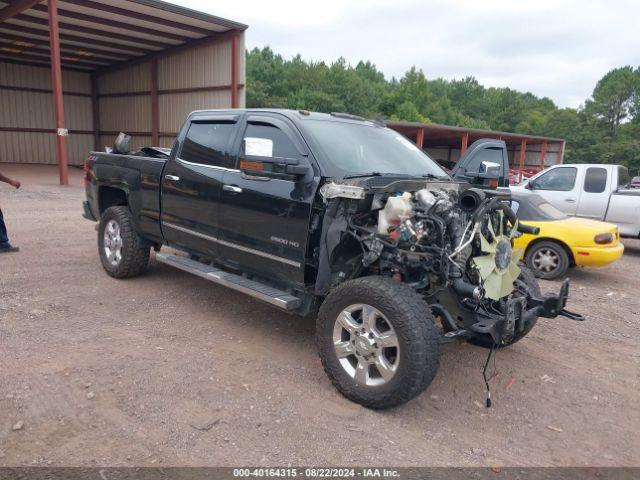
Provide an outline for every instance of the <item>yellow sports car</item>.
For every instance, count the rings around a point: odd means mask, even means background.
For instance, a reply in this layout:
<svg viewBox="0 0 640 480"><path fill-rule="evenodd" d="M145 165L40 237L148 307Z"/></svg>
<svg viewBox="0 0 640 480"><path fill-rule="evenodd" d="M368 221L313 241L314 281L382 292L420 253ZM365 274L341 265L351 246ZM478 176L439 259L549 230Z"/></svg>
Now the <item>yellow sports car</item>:
<svg viewBox="0 0 640 480"><path fill-rule="evenodd" d="M537 194L516 192L511 191L511 205L521 223L541 228L538 236L526 234L514 239L514 251L522 248L522 258L535 275L544 279L552 279L564 276L570 266L605 266L619 259L623 255L624 247L620 240L617 226L609 223L583 218L567 216Z"/></svg>

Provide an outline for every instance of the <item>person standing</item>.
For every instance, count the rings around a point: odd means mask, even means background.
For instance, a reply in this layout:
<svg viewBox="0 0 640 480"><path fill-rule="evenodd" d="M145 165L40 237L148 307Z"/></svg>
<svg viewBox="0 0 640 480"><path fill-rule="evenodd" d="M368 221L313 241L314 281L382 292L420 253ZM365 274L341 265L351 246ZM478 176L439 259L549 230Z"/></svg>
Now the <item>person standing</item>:
<svg viewBox="0 0 640 480"><path fill-rule="evenodd" d="M0 253L16 252L20 249L11 245L8 238L6 226L4 222L2 210L0 208ZM17 181L5 176L0 172L0 181L8 184L18 189L21 185L19 181Z"/></svg>

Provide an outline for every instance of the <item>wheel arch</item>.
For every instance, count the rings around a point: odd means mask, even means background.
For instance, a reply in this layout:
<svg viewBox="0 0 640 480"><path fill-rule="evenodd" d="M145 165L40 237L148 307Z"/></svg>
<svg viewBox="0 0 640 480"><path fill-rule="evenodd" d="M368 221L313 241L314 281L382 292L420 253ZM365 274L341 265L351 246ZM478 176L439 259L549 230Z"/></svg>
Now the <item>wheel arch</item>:
<svg viewBox="0 0 640 480"><path fill-rule="evenodd" d="M560 245L564 249L568 256L570 264L570 268L576 266L575 258L571 249L565 242L556 238L548 237L537 237L536 239L529 243L526 247L524 252L523 259L524 260L534 246L540 243L545 241L554 243Z"/></svg>
<svg viewBox="0 0 640 480"><path fill-rule="evenodd" d="M98 202L99 214L102 215L107 208L114 206L129 206L128 192L121 188L106 185L104 186L100 186L98 190Z"/></svg>

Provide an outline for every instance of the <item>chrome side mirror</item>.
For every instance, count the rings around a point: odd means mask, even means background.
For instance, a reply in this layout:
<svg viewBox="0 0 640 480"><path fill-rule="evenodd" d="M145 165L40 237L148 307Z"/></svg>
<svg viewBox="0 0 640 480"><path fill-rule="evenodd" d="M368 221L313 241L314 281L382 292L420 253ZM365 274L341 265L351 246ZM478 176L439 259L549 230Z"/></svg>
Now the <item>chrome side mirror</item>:
<svg viewBox="0 0 640 480"><path fill-rule="evenodd" d="M482 161L480 165L478 173L478 177L488 179L498 179L501 177L502 169L500 164L494 162L486 161Z"/></svg>

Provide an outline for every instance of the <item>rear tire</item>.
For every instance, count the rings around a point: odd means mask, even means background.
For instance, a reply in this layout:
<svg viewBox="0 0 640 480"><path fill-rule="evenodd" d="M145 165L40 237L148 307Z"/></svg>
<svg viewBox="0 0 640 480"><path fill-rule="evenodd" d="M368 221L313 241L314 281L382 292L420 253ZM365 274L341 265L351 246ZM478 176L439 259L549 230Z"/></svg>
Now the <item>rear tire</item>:
<svg viewBox="0 0 640 480"><path fill-rule="evenodd" d="M336 388L347 398L366 407L374 409L387 409L403 404L420 394L434 380L439 364L439 334L429 307L419 295L409 286L386 277L365 277L343 283L330 292L320 309L317 321L316 340L321 360L327 374Z"/></svg>
<svg viewBox="0 0 640 480"><path fill-rule="evenodd" d="M533 272L536 277L548 280L564 277L570 265L570 259L564 247L558 243L553 241L542 241L535 244L527 251L526 258L526 264Z"/></svg>
<svg viewBox="0 0 640 480"><path fill-rule="evenodd" d="M127 206L114 206L106 209L101 216L98 231L98 245L101 262L106 272L114 278L125 278L137 276L144 272L148 265L151 247L143 245L134 228L131 212Z"/></svg>
<svg viewBox="0 0 640 480"><path fill-rule="evenodd" d="M529 321L525 326L522 332L516 333L511 341L507 343L499 345L494 345L494 342L491 336L485 334L474 337L468 340L468 343L485 348L491 348L494 346L498 349L507 347L512 345L524 338L533 328L536 325L538 317L536 317ZM521 271L520 278L533 292L536 297L541 297L542 295L538 282L532 271L528 268L521 264L520 265Z"/></svg>

